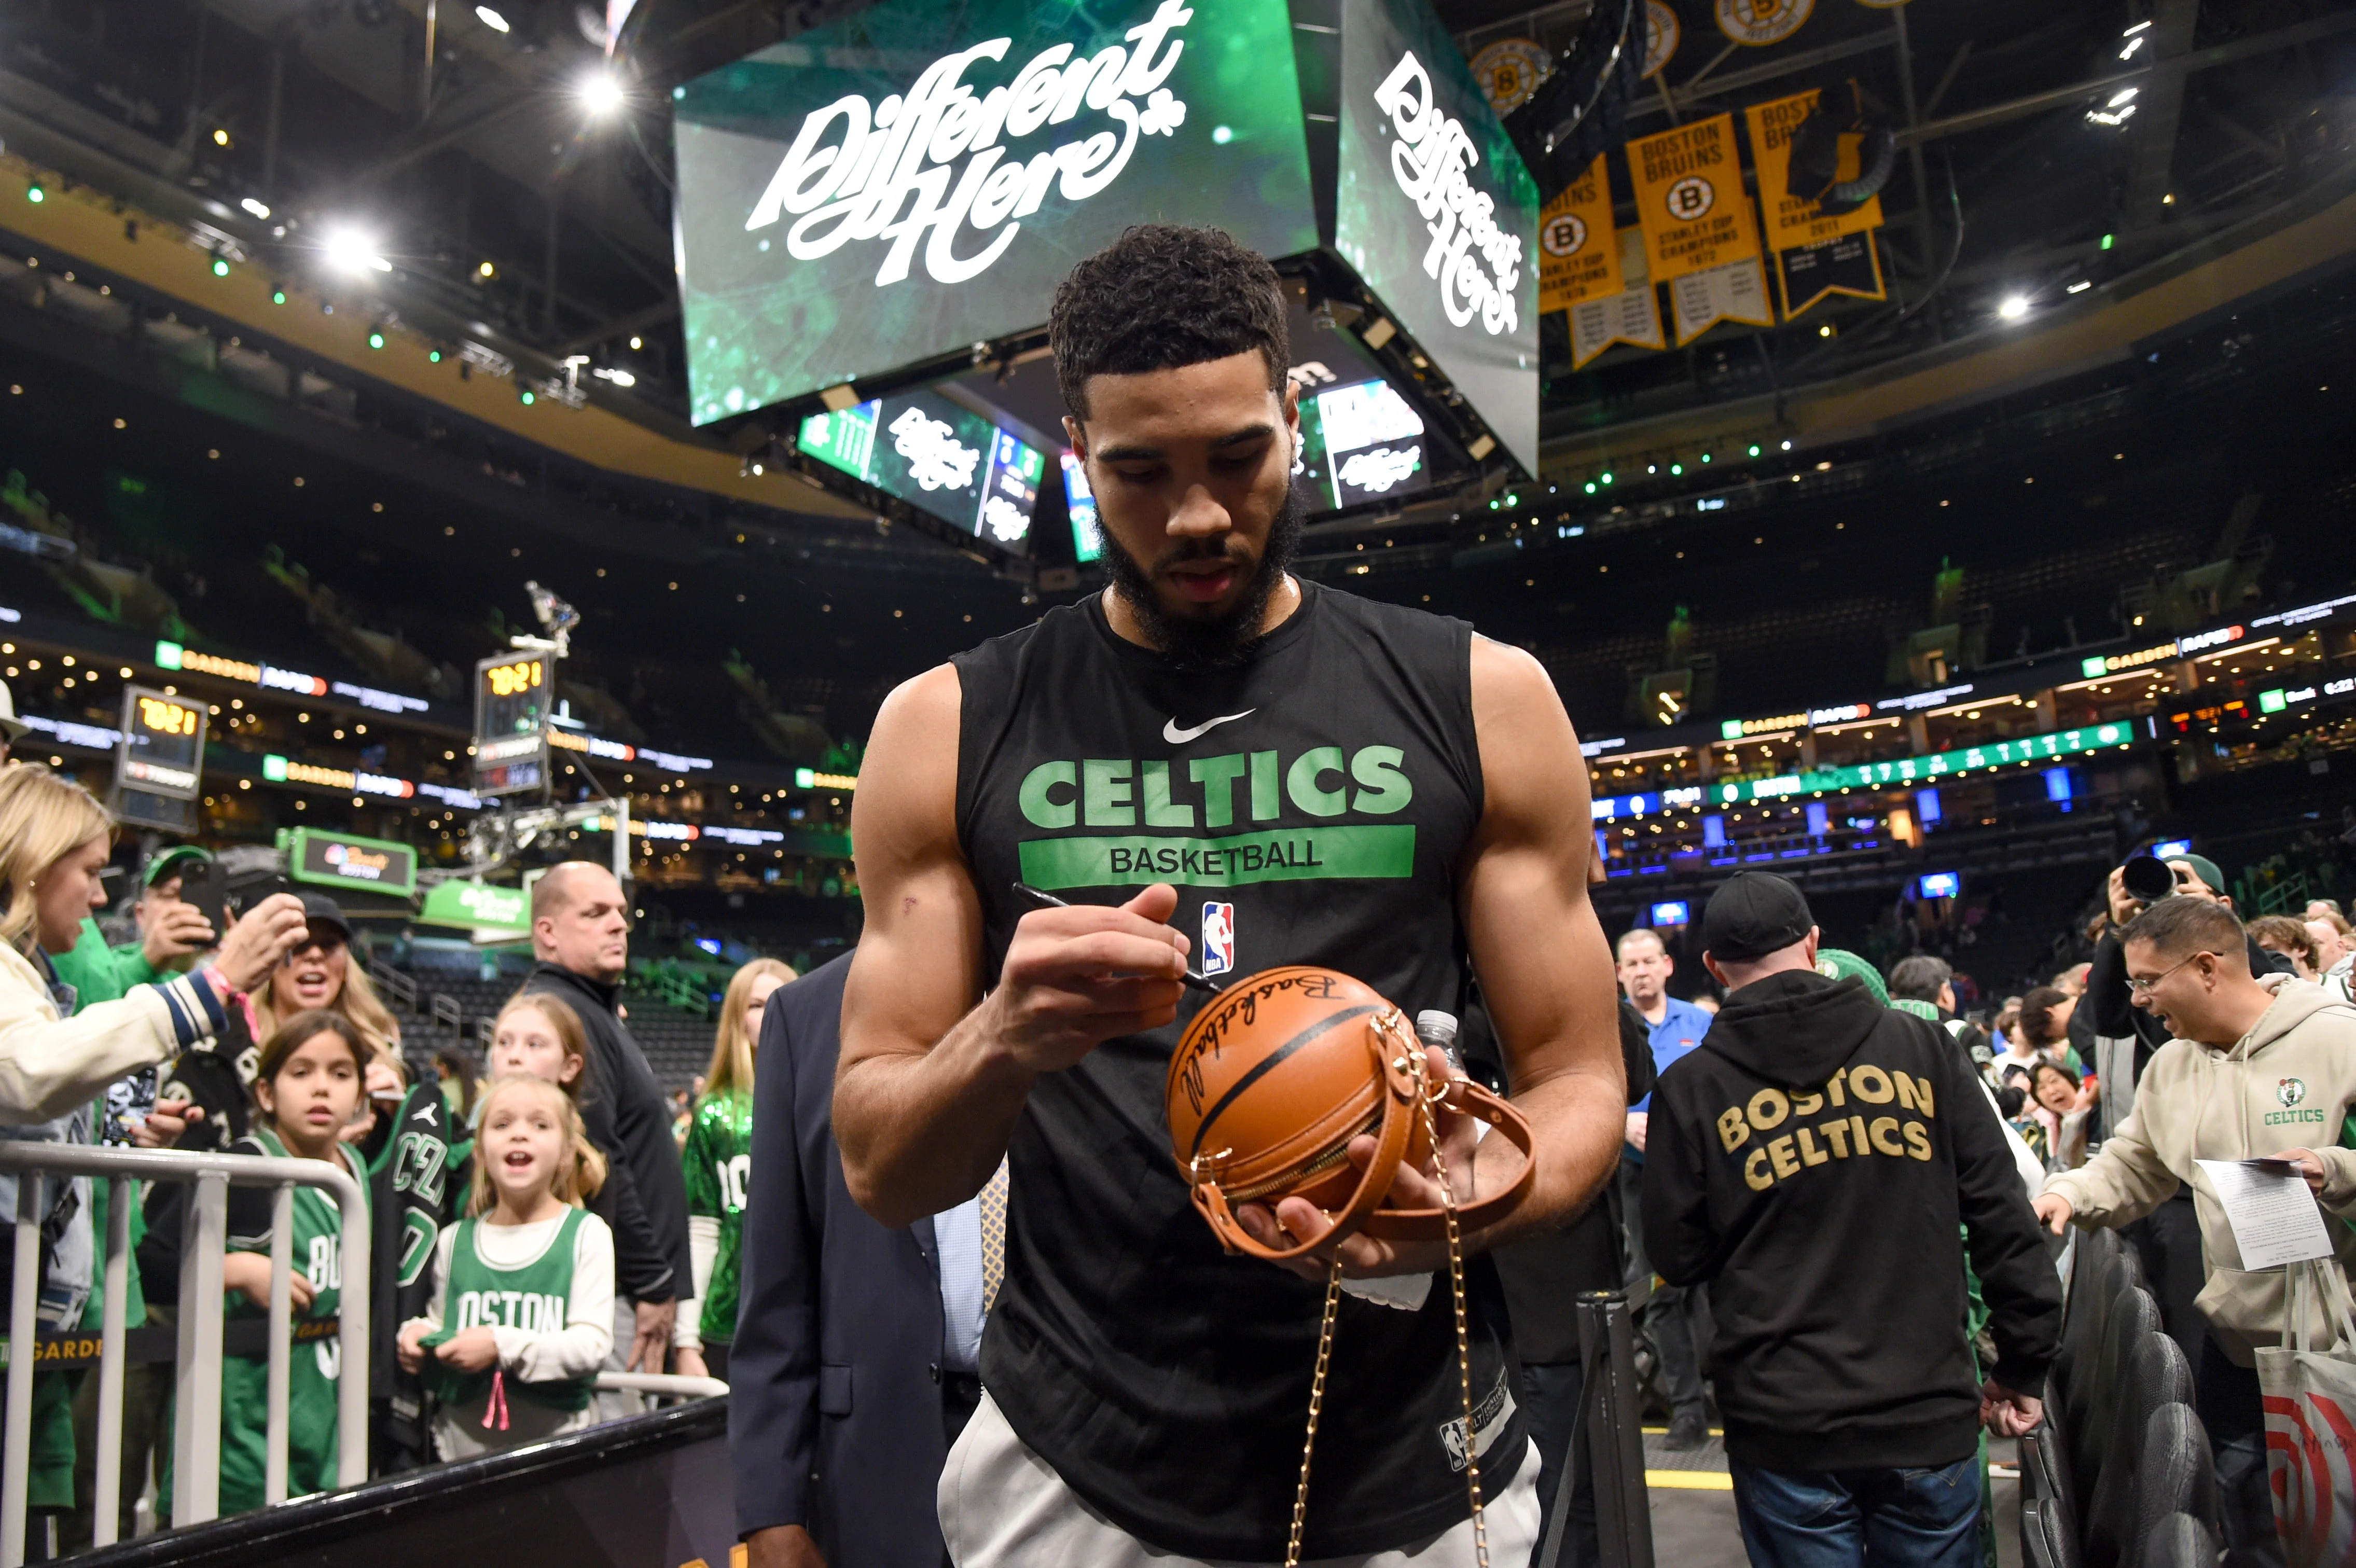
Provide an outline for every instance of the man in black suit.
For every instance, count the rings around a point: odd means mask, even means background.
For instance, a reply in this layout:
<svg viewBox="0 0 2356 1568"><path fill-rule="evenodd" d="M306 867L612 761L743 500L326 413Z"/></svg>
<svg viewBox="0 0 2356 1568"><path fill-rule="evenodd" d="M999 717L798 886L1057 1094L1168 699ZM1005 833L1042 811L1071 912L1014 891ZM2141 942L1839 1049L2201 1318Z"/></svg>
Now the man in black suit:
<svg viewBox="0 0 2356 1568"><path fill-rule="evenodd" d="M756 1061L752 1163L744 1222L741 1305L731 1364L730 1444L739 1530L754 1568L938 1568L947 1560L934 1498L947 1452L980 1396L969 1357L980 1330L977 1250L962 1210L889 1230L864 1213L849 1196L830 1124L847 955L778 990L766 1006ZM962 1250L949 1233L963 1222L969 1228Z"/></svg>

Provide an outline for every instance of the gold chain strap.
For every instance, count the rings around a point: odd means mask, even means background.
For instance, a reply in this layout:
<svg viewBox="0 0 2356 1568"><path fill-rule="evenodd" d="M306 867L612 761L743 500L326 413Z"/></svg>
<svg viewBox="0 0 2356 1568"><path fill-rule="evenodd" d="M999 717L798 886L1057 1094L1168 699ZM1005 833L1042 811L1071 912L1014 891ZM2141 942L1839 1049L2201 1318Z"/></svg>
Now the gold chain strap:
<svg viewBox="0 0 2356 1568"><path fill-rule="evenodd" d="M1416 1048L1407 1053L1417 1086L1419 1111L1423 1118L1440 1188L1447 1236L1464 1425L1467 1478L1478 1568L1490 1568L1470 1377L1469 1338L1461 1238L1455 1200L1442 1155L1422 1050ZM1320 1421L1343 1277L1342 1262L1337 1255L1331 1261L1312 1388L1302 1455L1283 1568L1299 1568L1312 1455Z"/></svg>
<svg viewBox="0 0 2356 1568"><path fill-rule="evenodd" d="M1337 1255L1331 1262L1310 1401L1307 1427L1288 1541L1284 1568L1299 1568L1312 1454L1320 1420L1343 1276L1341 1261Z"/></svg>
<svg viewBox="0 0 2356 1568"><path fill-rule="evenodd" d="M1477 1456L1477 1442L1470 1376L1469 1339L1461 1239L1455 1199L1447 1171L1430 1097L1425 1096L1420 1104L1441 1194L1447 1233L1463 1414L1467 1479L1478 1568L1490 1568L1485 1532L1485 1521Z"/></svg>

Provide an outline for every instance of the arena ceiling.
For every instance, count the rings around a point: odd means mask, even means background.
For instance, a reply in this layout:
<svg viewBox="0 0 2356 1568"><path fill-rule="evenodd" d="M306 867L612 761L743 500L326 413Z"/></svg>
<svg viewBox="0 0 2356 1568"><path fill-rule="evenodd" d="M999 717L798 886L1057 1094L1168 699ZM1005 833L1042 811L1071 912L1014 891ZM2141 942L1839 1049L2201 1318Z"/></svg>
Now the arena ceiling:
<svg viewBox="0 0 2356 1568"><path fill-rule="evenodd" d="M1761 48L1727 42L1712 14L1738 0L1675 0L1682 45L1624 110L1632 135L1802 90L1854 81L1888 109L1901 149L1883 197L1890 294L1766 329L1724 325L1682 350L1615 349L1573 371L1559 331L1550 339L1544 404L1550 470L1770 420L1829 437L1943 410L2126 352L2130 339L2332 266L2347 246L2356 189L2356 11L2321 0L1916 0L1903 5L1820 0L1786 40ZM536 374L564 378L667 453L633 463L664 481L723 488L693 463L712 445L687 426L671 248L668 89L687 78L860 7L844 0L637 0L607 61L605 11L571 0L22 0L0 23L0 134L9 152L279 273L308 276L357 248L383 263L366 281L382 315L430 334L472 338ZM1559 50L1587 25L1589 5L1439 0L1438 10L1469 51L1515 36ZM2099 307L2136 298L2149 317L2106 337L2084 322ZM2008 300L2037 305L2039 318L1999 332ZM2220 265L2266 246L2265 264Z"/></svg>

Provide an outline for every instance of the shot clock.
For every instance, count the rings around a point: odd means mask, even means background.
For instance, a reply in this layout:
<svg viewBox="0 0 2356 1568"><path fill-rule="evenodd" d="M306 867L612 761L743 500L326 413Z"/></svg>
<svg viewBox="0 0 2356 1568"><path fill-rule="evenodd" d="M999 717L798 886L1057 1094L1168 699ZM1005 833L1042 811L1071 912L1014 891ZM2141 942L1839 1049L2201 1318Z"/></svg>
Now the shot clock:
<svg viewBox="0 0 2356 1568"><path fill-rule="evenodd" d="M198 795L208 714L205 703L134 684L124 689L116 763L115 811L122 821L177 832L193 831L193 802Z"/></svg>
<svg viewBox="0 0 2356 1568"><path fill-rule="evenodd" d="M504 796L541 789L548 780L548 717L552 708L552 671L551 661L538 653L494 657L478 662L476 674L475 790L479 795Z"/></svg>

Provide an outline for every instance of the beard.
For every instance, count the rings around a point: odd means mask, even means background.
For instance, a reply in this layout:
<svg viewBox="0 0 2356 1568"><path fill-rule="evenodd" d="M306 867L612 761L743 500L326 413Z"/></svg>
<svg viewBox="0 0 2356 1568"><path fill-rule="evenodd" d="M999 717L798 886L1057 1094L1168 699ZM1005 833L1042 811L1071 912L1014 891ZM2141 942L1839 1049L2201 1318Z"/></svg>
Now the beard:
<svg viewBox="0 0 2356 1568"><path fill-rule="evenodd" d="M1285 499L1272 521L1258 563L1241 601L1231 610L1210 618L1173 617L1164 608L1154 591L1151 574L1122 547L1108 528L1102 531L1104 557L1111 586L1131 611L1150 642L1179 669L1203 671L1232 669L1247 661L1263 636L1262 622L1269 602L1297 552L1307 508L1299 494L1288 484ZM1238 557L1240 553L1228 549L1229 541L1204 542L1185 546L1159 564Z"/></svg>

